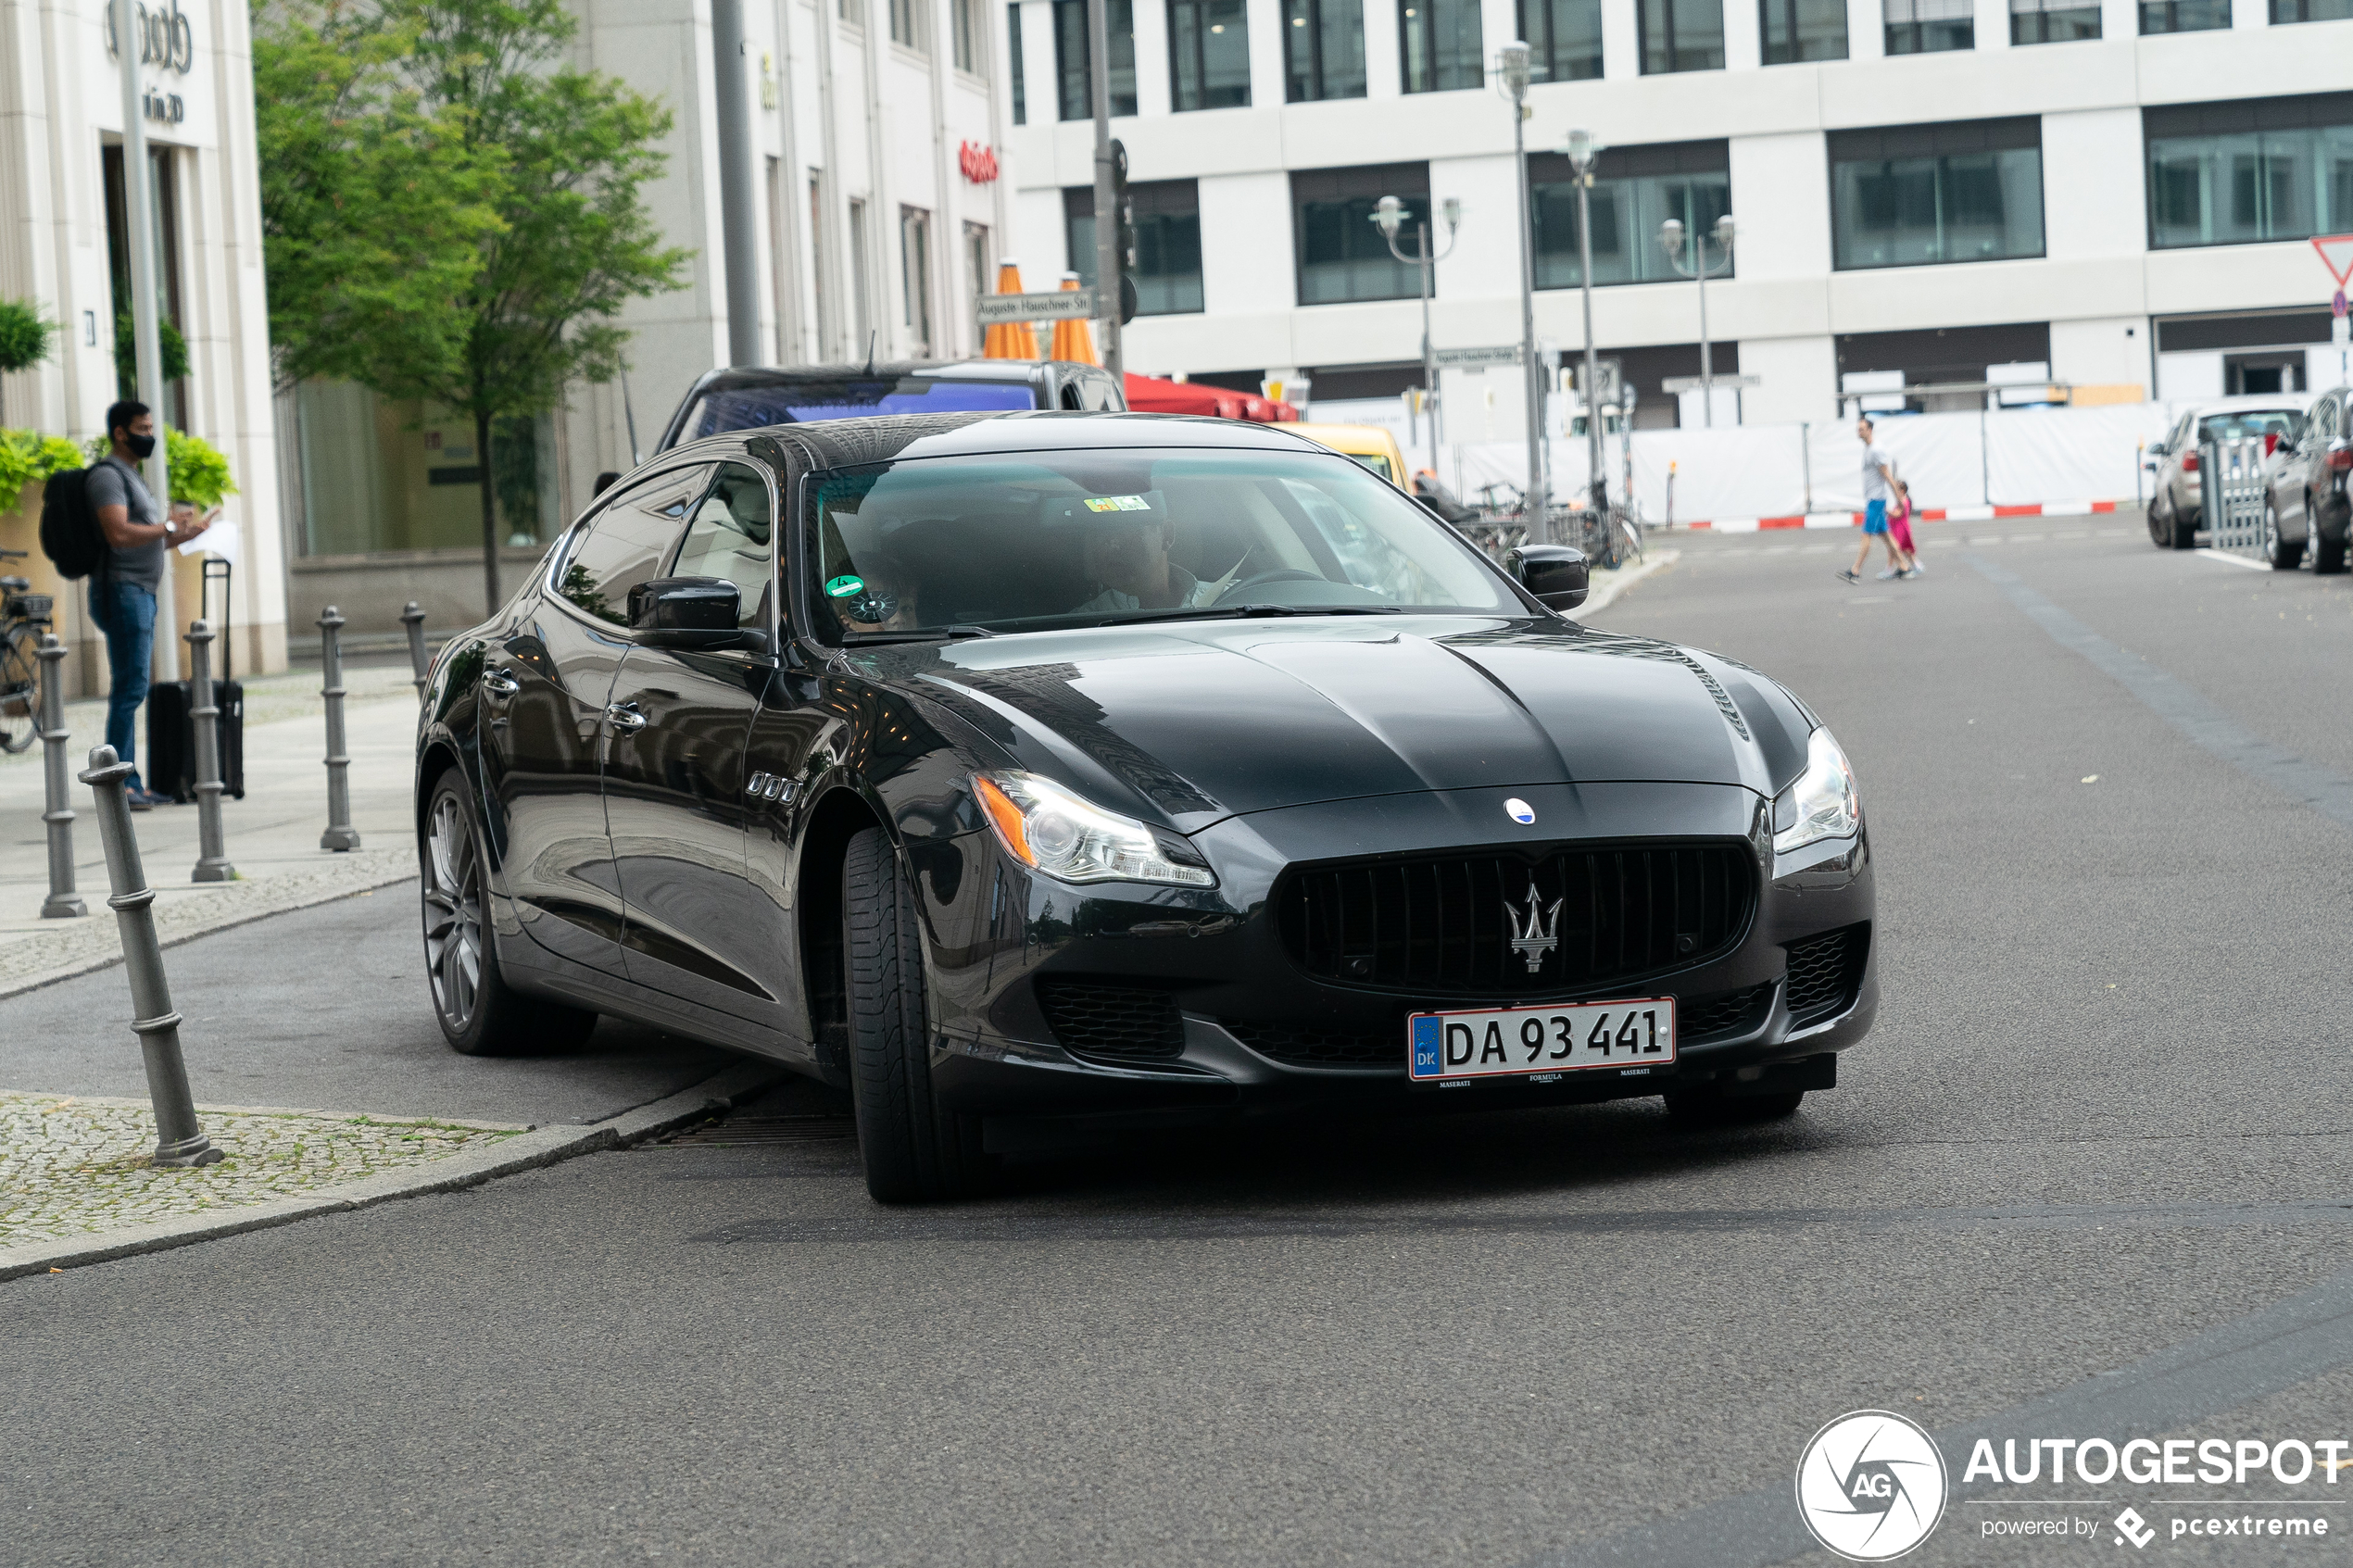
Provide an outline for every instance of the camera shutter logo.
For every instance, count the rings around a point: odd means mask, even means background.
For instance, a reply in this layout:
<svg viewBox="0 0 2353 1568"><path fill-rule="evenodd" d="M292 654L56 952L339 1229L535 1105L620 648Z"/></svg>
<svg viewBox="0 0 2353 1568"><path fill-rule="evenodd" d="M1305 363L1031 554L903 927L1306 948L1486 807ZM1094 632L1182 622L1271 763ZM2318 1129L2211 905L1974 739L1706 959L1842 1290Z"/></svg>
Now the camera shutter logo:
<svg viewBox="0 0 2353 1568"><path fill-rule="evenodd" d="M1796 1474L1796 1499L1802 1518L1812 1535L1831 1552L1856 1562L1883 1562L1904 1555L1923 1542L1936 1527L1948 1498L1948 1477L1941 1452L1926 1431L1905 1417L1887 1411L1862 1410L1836 1419L1818 1432L1805 1449Z"/></svg>

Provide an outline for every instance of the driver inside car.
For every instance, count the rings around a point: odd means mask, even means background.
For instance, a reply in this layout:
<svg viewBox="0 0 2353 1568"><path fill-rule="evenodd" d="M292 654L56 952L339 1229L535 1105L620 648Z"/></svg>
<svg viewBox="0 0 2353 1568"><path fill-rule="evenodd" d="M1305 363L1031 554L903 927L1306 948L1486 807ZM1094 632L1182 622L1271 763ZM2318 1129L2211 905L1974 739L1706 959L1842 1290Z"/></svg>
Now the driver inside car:
<svg viewBox="0 0 2353 1568"><path fill-rule="evenodd" d="M1091 509L1112 503L1125 505L1091 521L1084 539L1083 560L1088 581L1101 587L1097 596L1076 607L1073 613L1129 612L1143 609L1205 607L1214 604L1234 580L1235 572L1206 583L1169 558L1170 525L1164 511L1150 505L1150 496L1101 497L1085 503Z"/></svg>

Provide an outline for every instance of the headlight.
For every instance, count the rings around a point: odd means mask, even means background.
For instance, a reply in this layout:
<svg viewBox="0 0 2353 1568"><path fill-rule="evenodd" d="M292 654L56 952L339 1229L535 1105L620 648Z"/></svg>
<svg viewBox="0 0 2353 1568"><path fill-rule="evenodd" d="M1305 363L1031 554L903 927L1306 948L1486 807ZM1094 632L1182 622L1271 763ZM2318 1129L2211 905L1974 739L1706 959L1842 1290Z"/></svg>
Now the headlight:
<svg viewBox="0 0 2353 1568"><path fill-rule="evenodd" d="M1787 853L1821 840L1856 835L1859 825L1859 799L1849 762L1826 726L1814 730L1809 737L1807 767L1797 780L1775 799L1773 812L1775 852Z"/></svg>
<svg viewBox="0 0 2353 1568"><path fill-rule="evenodd" d="M1000 771L974 775L974 791L1004 848L1021 862L1063 881L1080 884L1111 881L1131 881L1203 887L1215 886L1215 878L1186 843L1173 835L1157 834L1143 823L1104 810L1052 782L1023 771Z"/></svg>

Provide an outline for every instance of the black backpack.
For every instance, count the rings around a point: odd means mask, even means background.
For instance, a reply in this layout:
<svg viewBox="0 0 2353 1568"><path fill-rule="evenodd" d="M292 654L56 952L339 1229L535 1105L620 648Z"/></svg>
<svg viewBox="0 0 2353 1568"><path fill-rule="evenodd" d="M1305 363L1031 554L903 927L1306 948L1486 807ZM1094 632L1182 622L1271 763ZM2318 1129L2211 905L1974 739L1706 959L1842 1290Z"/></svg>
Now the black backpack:
<svg viewBox="0 0 2353 1568"><path fill-rule="evenodd" d="M101 570L108 559L108 546L87 495L87 469L55 471L46 481L39 533L43 552L66 580L79 580Z"/></svg>

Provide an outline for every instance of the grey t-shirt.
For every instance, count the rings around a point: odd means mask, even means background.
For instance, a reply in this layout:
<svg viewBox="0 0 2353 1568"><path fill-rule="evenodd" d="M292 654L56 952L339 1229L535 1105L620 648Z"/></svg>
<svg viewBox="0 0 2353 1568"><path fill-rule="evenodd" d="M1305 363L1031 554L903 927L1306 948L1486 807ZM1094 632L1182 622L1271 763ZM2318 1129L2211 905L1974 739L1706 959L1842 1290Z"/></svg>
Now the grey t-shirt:
<svg viewBox="0 0 2353 1568"><path fill-rule="evenodd" d="M1873 445L1867 447L1863 461L1863 493L1866 500L1892 500L1892 493L1881 470L1891 462L1884 450Z"/></svg>
<svg viewBox="0 0 2353 1568"><path fill-rule="evenodd" d="M124 505L132 522L154 526L159 520L154 497L138 474L111 455L90 468L86 482L86 498L93 508ZM110 547L109 578L134 583L152 593L158 591L165 560L165 544L160 538L129 547Z"/></svg>

